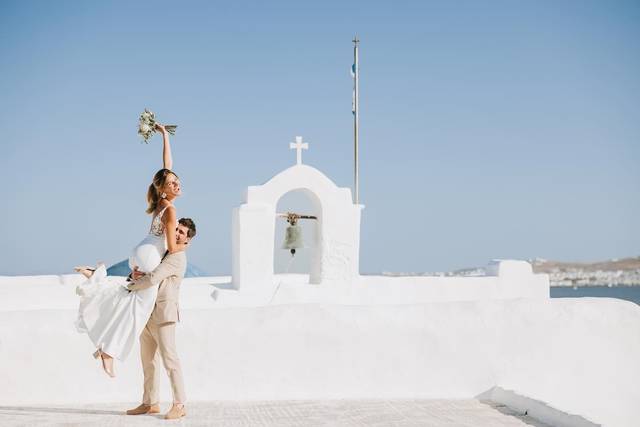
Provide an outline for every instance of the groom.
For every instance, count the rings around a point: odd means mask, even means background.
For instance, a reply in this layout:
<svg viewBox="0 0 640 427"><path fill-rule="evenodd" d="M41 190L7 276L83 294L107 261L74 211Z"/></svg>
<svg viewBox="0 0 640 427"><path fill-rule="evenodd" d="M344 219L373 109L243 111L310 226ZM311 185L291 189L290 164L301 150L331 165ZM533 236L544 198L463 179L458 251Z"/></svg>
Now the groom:
<svg viewBox="0 0 640 427"><path fill-rule="evenodd" d="M175 343L175 332L176 322L180 321L178 308L179 288L185 273L187 264L186 253L186 246L195 235L196 231L195 223L190 218L181 218L178 222L176 233L176 241L183 249L172 254L166 253L158 267L148 274L140 273L136 271L132 273L133 282L127 286L129 290L135 291L159 285L156 302L150 317L140 337L141 356L144 375L144 391L142 404L136 408L126 411L127 415L134 415L159 413L158 379L156 375L158 360L155 353L159 352L171 383L173 398L173 405L164 418L169 419L177 419L186 415L184 405L186 398L180 361L177 354Z"/></svg>

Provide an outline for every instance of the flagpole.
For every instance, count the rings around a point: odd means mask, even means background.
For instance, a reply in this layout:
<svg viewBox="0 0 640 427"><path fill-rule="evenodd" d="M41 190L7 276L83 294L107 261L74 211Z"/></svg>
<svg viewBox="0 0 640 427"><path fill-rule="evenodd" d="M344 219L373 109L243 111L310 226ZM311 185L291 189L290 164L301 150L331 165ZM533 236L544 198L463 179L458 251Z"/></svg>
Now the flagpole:
<svg viewBox="0 0 640 427"><path fill-rule="evenodd" d="M353 105L354 109L353 113L354 119L354 176L355 198L355 204L359 204L359 163L358 159L359 139L359 92L359 65L358 56L359 40L356 34L353 40L354 46L354 89L353 97L354 95Z"/></svg>

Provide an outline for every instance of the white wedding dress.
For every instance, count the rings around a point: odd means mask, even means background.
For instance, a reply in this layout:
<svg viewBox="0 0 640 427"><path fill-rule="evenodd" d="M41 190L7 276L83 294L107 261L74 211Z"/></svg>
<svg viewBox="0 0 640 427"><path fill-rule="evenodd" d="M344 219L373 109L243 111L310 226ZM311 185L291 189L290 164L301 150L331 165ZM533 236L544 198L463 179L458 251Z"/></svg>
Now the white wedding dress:
<svg viewBox="0 0 640 427"><path fill-rule="evenodd" d="M155 305L158 288L153 286L139 291L130 292L125 288L129 282L123 277L107 276L105 265L100 265L89 279L77 287L76 291L80 298L78 317L75 324L78 331L87 334L97 348L116 359L124 360L130 352L145 326ZM129 260L130 269L136 267L143 272L149 272L159 265L166 250L166 242L164 225L161 220L166 207L153 218L149 234L133 250Z"/></svg>

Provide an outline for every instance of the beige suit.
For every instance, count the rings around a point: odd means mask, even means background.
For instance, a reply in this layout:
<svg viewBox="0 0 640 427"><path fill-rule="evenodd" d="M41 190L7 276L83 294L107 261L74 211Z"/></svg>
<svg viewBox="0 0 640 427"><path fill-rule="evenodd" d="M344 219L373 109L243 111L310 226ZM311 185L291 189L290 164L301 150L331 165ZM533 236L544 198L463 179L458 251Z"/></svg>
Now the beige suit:
<svg viewBox="0 0 640 427"><path fill-rule="evenodd" d="M140 337L141 354L144 376L144 385L143 404L152 405L157 404L159 400L158 379L158 350L170 380L172 388L174 403L185 403L186 398L180 361L177 354L175 343L175 326L179 319L179 288L185 273L187 263L185 251L166 255L158 267L138 280L132 282L128 287L132 291L143 289L153 286L159 286L156 302L149 320Z"/></svg>

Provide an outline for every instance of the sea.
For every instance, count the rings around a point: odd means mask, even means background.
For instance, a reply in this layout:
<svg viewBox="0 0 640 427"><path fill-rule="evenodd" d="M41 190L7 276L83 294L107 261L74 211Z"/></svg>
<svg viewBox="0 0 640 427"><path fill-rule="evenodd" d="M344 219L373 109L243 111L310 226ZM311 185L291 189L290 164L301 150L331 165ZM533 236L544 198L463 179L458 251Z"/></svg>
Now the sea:
<svg viewBox="0 0 640 427"><path fill-rule="evenodd" d="M565 298L588 297L596 297L617 298L630 301L640 305L640 286L614 286L610 287L606 286L568 287L563 286L561 287L550 287L550 294L552 298Z"/></svg>

